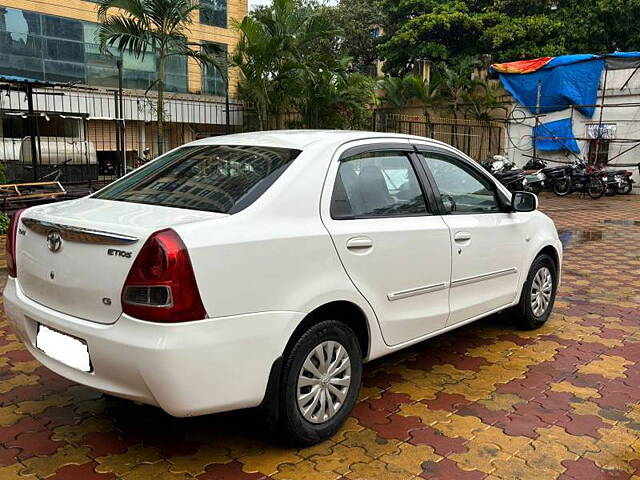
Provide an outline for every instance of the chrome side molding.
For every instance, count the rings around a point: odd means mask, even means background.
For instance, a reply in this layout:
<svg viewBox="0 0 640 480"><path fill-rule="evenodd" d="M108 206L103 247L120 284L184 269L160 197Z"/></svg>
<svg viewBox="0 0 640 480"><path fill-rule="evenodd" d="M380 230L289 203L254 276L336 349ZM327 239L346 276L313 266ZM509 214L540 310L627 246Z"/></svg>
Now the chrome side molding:
<svg viewBox="0 0 640 480"><path fill-rule="evenodd" d="M22 218L21 221L26 227L35 232L46 236L52 230L58 231L64 240L84 243L88 243L108 245L125 245L135 243L139 240L137 237L109 232L54 223L30 218Z"/></svg>
<svg viewBox="0 0 640 480"><path fill-rule="evenodd" d="M509 275L516 274L519 270L515 267L506 269L473 276L452 281L451 283L451 287L454 287L471 284L487 280Z"/></svg>
<svg viewBox="0 0 640 480"><path fill-rule="evenodd" d="M411 297L424 294L438 291L443 290L447 287L447 282L427 286L419 287L401 291L388 294L387 297L389 301L393 301Z"/></svg>

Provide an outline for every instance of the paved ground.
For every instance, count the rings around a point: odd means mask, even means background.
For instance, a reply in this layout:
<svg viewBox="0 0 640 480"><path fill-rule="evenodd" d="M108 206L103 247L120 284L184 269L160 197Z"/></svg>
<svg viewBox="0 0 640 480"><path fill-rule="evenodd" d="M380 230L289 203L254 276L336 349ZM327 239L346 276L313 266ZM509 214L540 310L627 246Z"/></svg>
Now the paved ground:
<svg viewBox="0 0 640 480"><path fill-rule="evenodd" d="M62 379L37 364L8 330L6 321L0 322L0 478L97 479L303 479L478 479L640 479L640 212L640 197L605 198L601 200L544 198L541 206L555 219L567 246L563 282L553 318L537 332L516 332L504 316L496 316L367 365L361 399L343 430L330 441L304 451L280 448L264 437L251 414L244 412L190 419L173 419L157 409L107 397Z"/></svg>

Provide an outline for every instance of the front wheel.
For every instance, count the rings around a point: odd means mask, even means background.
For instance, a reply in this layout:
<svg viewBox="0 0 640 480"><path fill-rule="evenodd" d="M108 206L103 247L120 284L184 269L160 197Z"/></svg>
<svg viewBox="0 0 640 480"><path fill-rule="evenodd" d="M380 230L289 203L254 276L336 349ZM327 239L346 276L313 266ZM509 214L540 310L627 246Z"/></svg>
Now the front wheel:
<svg viewBox="0 0 640 480"><path fill-rule="evenodd" d="M527 185L527 189L528 191L537 195L541 193L542 189L542 182L537 182L535 183L531 183Z"/></svg>
<svg viewBox="0 0 640 480"><path fill-rule="evenodd" d="M552 258L548 255L542 254L535 259L531 267L526 281L523 287L519 304L515 309L517 326L524 330L532 330L540 327L546 323L552 311L555 299L557 286L557 268Z"/></svg>
<svg viewBox="0 0 640 480"><path fill-rule="evenodd" d="M555 195L561 196L565 196L571 193L571 180L568 178L561 178L553 183L553 191Z"/></svg>
<svg viewBox="0 0 640 480"><path fill-rule="evenodd" d="M589 180L588 189L588 194L591 198L596 199L601 198L605 194L607 190L606 186L602 180L598 178L593 177Z"/></svg>
<svg viewBox="0 0 640 480"><path fill-rule="evenodd" d="M298 445L311 445L327 439L334 435L347 418L357 399L362 373L362 355L358 340L352 329L344 323L333 320L325 320L313 326L298 339L286 356L280 394L280 408L279 425L285 441Z"/></svg>
<svg viewBox="0 0 640 480"><path fill-rule="evenodd" d="M622 195L626 195L630 193L631 193L633 186L631 181L624 181L621 186L618 193Z"/></svg>

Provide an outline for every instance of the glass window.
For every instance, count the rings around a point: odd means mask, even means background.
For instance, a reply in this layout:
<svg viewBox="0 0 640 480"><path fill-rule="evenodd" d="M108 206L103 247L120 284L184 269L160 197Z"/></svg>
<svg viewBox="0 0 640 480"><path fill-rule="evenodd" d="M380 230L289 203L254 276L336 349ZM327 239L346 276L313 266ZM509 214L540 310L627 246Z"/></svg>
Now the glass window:
<svg viewBox="0 0 640 480"><path fill-rule="evenodd" d="M222 74L218 68L208 65L203 66L203 71L202 82L203 80L202 91L204 94L220 96L225 96L226 92L226 83ZM205 43L202 47L205 54L215 58L220 58L220 61L225 61L225 71L226 69L227 44L211 43Z"/></svg>
<svg viewBox="0 0 640 480"><path fill-rule="evenodd" d="M46 58L54 60L68 61L76 63L83 63L84 59L84 44L80 42L60 40L56 39L46 39L45 59Z"/></svg>
<svg viewBox="0 0 640 480"><path fill-rule="evenodd" d="M406 154L402 152L385 151L387 152L369 152L353 156L341 161L332 197L331 214L334 219L423 215L428 213L423 193L412 165Z"/></svg>
<svg viewBox="0 0 640 480"><path fill-rule="evenodd" d="M44 35L48 37L79 41L84 41L84 30L83 23L78 20L61 17L47 15L43 15L44 25Z"/></svg>
<svg viewBox="0 0 640 480"><path fill-rule="evenodd" d="M46 60L45 63L45 80L49 81L64 82L72 82L85 83L86 74L84 65L80 64L67 62L50 61Z"/></svg>
<svg viewBox="0 0 640 480"><path fill-rule="evenodd" d="M94 198L208 211L232 214L246 208L264 193L297 157L301 151L292 149L251 146L226 146L211 145L203 146L185 147L163 156L127 177L110 185L95 195Z"/></svg>
<svg viewBox="0 0 640 480"><path fill-rule="evenodd" d="M205 25L216 26L226 28L227 26L227 0L200 0L200 23Z"/></svg>
<svg viewBox="0 0 640 480"><path fill-rule="evenodd" d="M501 208L490 180L461 161L450 157L425 151L424 155L427 164L434 178L443 203L448 213L483 213L500 212Z"/></svg>

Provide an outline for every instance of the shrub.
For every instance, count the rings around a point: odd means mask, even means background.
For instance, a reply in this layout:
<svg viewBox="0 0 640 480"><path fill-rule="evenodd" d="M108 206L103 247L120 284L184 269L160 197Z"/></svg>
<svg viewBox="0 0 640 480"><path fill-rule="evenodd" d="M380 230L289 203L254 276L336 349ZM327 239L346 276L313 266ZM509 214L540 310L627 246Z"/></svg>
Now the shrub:
<svg viewBox="0 0 640 480"><path fill-rule="evenodd" d="M2 212L0 212L0 234L6 234L8 230L10 218L9 217L6 213Z"/></svg>

